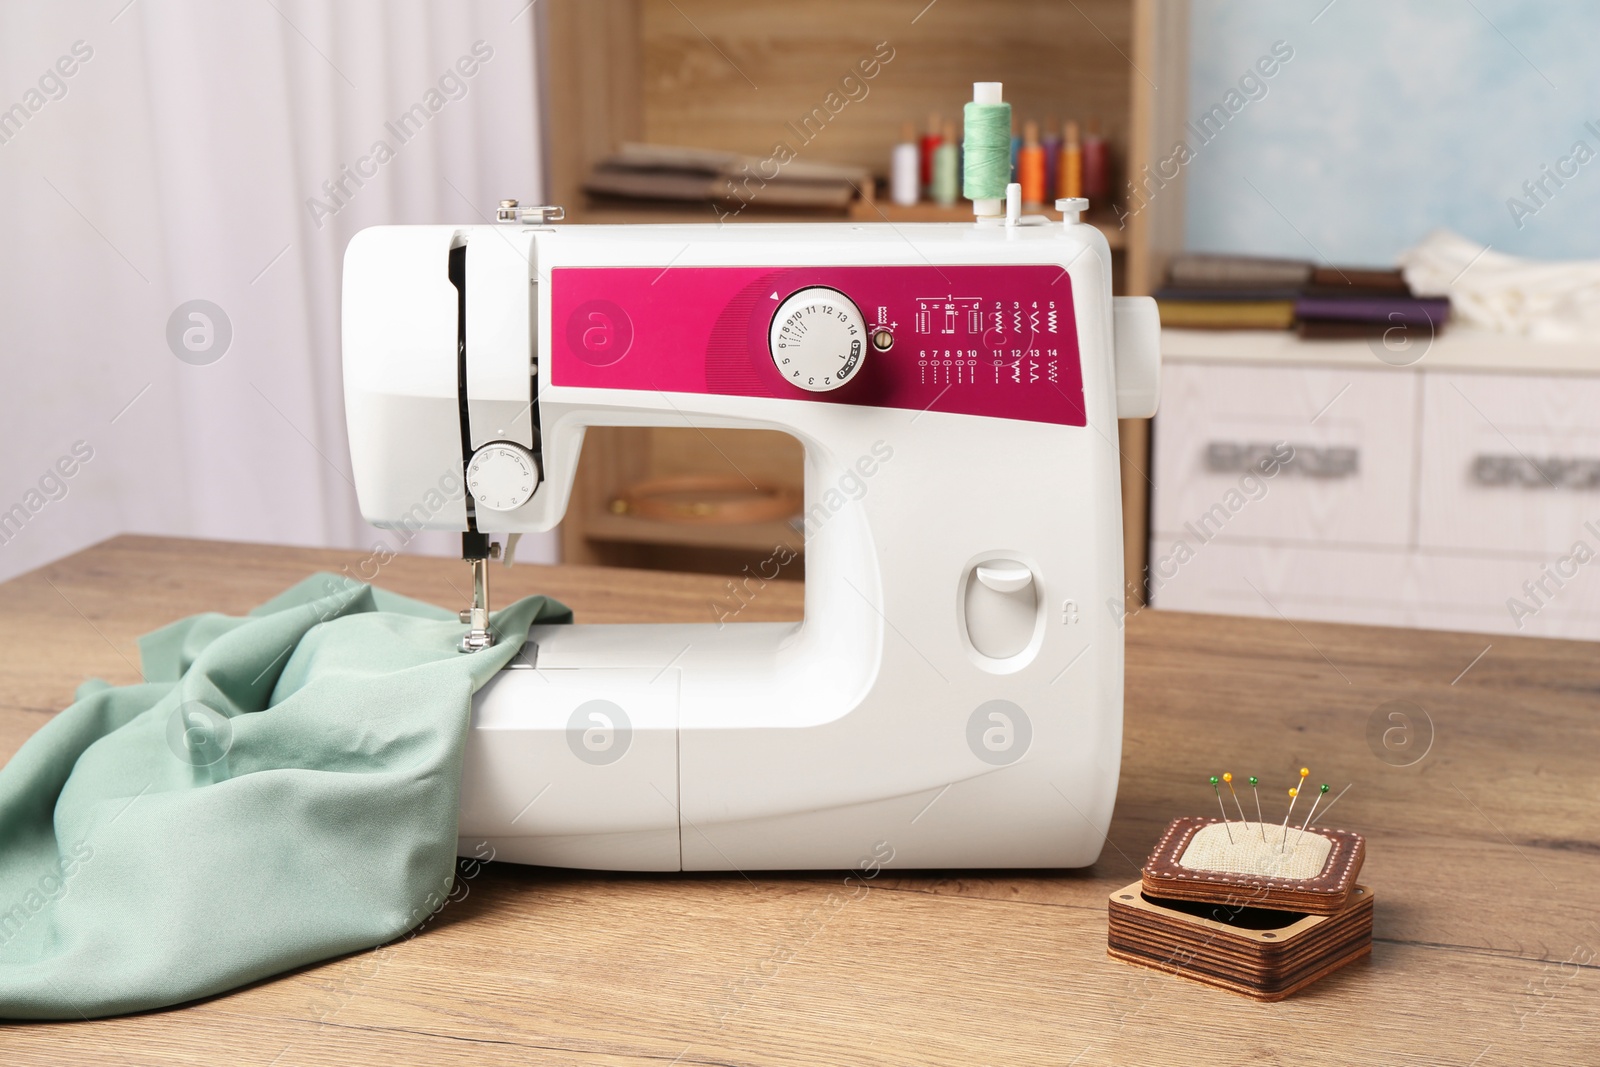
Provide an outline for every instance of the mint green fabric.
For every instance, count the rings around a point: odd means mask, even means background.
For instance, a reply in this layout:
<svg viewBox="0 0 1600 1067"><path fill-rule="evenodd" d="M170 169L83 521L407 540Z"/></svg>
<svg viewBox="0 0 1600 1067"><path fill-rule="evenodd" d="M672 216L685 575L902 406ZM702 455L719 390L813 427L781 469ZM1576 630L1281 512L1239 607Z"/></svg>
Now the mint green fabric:
<svg viewBox="0 0 1600 1067"><path fill-rule="evenodd" d="M140 640L146 683L122 687L86 682L74 703L39 730L0 772L0 1018L76 1019L161 1007L216 993L309 963L385 943L420 923L449 893L454 875L460 775L472 694L520 651L531 622L570 622L570 611L546 597L527 598L495 614L496 646L474 654L456 652L464 628L450 612L325 573L301 583L244 618L200 614Z"/></svg>

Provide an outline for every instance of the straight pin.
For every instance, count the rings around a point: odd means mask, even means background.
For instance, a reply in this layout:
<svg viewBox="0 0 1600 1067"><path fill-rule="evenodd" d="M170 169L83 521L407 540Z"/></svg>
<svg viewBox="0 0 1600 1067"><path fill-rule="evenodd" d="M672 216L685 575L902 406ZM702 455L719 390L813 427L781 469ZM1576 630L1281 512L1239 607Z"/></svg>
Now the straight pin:
<svg viewBox="0 0 1600 1067"><path fill-rule="evenodd" d="M1229 785L1230 793L1235 801L1238 810L1241 817L1241 822L1242 826L1247 825L1247 819L1242 804L1239 800L1232 784L1233 778L1230 772L1225 772L1222 777L1224 783Z"/></svg>
<svg viewBox="0 0 1600 1067"><path fill-rule="evenodd" d="M1258 829L1260 832L1263 843L1267 843L1264 833L1264 820L1262 815L1257 787L1259 780L1257 776L1252 775L1247 779L1252 789L1258 811Z"/></svg>
<svg viewBox="0 0 1600 1067"><path fill-rule="evenodd" d="M1231 829L1228 825L1229 821L1226 815L1226 812L1220 797L1219 778L1216 776L1212 776L1208 779L1212 785L1217 797L1219 804L1219 809L1222 814L1225 828L1230 844L1234 844L1231 834Z"/></svg>
<svg viewBox="0 0 1600 1067"><path fill-rule="evenodd" d="M1330 803L1328 808L1322 809L1322 814L1325 816L1335 803L1337 803L1353 784L1354 783L1349 783Z"/></svg>
<svg viewBox="0 0 1600 1067"><path fill-rule="evenodd" d="M1280 851L1286 848L1287 832L1287 825L1300 792L1298 787L1291 787L1288 791L1291 803L1284 819L1282 839L1280 843ZM1309 768L1301 767L1300 772L1300 784L1302 784L1309 775Z"/></svg>
<svg viewBox="0 0 1600 1067"><path fill-rule="evenodd" d="M1297 846L1299 841L1304 835L1310 823L1316 812L1317 807L1321 799L1326 796L1330 789L1329 784L1323 783L1320 787L1318 796L1314 800L1313 806L1300 829L1300 838L1297 838Z"/></svg>

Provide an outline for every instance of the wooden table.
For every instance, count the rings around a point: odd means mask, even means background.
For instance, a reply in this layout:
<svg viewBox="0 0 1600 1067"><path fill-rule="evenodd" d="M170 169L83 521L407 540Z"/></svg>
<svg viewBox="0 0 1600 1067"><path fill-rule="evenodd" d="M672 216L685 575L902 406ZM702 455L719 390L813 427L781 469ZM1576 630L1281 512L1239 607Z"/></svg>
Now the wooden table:
<svg viewBox="0 0 1600 1067"><path fill-rule="evenodd" d="M1543 1064L1600 1063L1600 773L1600 646L1572 642L1266 621L1144 611L1129 620L1126 746L1117 814L1101 862L1083 871L887 873L851 900L837 874L621 875L490 865L415 938L383 951L354 955L185 1008L90 1023L0 1026L0 1063L319 1064L954 1064ZM1275 783L1303 763L1337 788L1354 781L1333 823L1368 834L1364 880L1378 895L1373 956L1283 1003L1264 1005L1106 958L1106 895L1133 878L1164 823L1214 803L1204 776L1228 767ZM0 755L7 757L90 677L135 681L135 635L201 609L240 613L315 569L353 565L359 554L123 536L0 587ZM716 578L595 569L527 567L495 574L498 600L540 590L570 603L583 621L701 620L724 585ZM462 601L465 577L457 561L399 558L383 569L380 585L449 605ZM1431 719L1431 746L1421 758L1422 717L1408 757L1380 743L1391 701L1410 701ZM740 618L798 618L799 587L770 585Z"/></svg>

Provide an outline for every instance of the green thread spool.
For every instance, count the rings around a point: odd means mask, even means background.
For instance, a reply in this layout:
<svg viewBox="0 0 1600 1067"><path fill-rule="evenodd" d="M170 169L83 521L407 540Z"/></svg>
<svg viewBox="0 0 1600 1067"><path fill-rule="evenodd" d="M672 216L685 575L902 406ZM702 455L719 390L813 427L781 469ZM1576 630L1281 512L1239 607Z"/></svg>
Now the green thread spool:
<svg viewBox="0 0 1600 1067"><path fill-rule="evenodd" d="M946 122L943 140L934 153L932 164L932 198L938 205L947 206L954 205L960 193L960 149L956 142L953 124Z"/></svg>
<svg viewBox="0 0 1600 1067"><path fill-rule="evenodd" d="M964 128L963 195L974 202L975 213L986 216L1002 214L1011 167L1011 105L1001 102L1001 84L992 83L974 83L974 100L964 106Z"/></svg>

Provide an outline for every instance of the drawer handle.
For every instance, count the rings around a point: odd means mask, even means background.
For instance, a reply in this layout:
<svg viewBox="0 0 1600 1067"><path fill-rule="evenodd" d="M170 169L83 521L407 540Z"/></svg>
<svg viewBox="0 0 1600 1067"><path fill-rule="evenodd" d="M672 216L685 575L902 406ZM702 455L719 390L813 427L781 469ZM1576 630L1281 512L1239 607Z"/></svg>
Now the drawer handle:
<svg viewBox="0 0 1600 1067"><path fill-rule="evenodd" d="M1204 468L1213 473L1235 473L1250 470L1269 471L1281 466L1283 471L1320 479L1335 479L1359 475L1360 461L1359 449L1351 446L1328 446L1292 445L1285 442L1276 443L1213 441L1206 445L1204 453Z"/></svg>
<svg viewBox="0 0 1600 1067"><path fill-rule="evenodd" d="M1584 491L1600 490L1600 458L1576 457L1552 457L1528 458L1520 455L1480 454L1472 462L1471 477L1477 484L1488 487L1523 486L1537 488L1554 488Z"/></svg>

